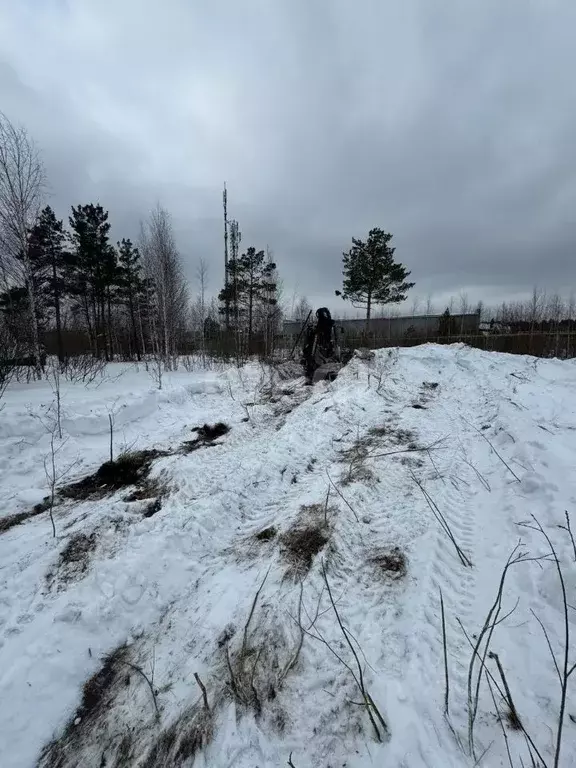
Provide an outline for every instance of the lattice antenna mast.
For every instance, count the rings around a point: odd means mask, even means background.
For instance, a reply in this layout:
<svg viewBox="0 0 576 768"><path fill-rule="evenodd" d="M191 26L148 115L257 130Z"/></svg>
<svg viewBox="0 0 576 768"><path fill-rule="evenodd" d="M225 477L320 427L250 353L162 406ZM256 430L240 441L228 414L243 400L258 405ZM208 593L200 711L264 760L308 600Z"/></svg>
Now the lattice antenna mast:
<svg viewBox="0 0 576 768"><path fill-rule="evenodd" d="M227 206L227 194L226 183L224 183L223 196L224 229L224 251L225 273L225 320L226 330L230 330L230 300L228 291L229 277L228 243L228 229Z"/></svg>
<svg viewBox="0 0 576 768"><path fill-rule="evenodd" d="M237 284L237 264L239 248L239 245L241 241L241 233L239 230L238 223L235 219L230 222L230 235L231 257L235 265L234 274L233 292L234 302L235 323L236 331L239 329L239 310Z"/></svg>

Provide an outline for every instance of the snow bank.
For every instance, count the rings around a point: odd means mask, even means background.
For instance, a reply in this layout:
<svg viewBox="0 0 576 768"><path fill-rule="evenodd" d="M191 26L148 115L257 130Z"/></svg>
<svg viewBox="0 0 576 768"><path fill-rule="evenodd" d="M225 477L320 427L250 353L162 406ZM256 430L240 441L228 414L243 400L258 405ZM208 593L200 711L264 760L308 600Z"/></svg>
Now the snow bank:
<svg viewBox="0 0 576 768"><path fill-rule="evenodd" d="M163 391L154 390L144 370L111 370L98 387L62 387L63 441L56 440L58 470L68 482L92 472L109 457L109 413L114 414L114 450L156 448L164 451L150 473L161 489L161 510L146 518L144 501L129 502L122 491L103 499L61 504L55 508L56 539L45 512L0 534L0 692L10 706L0 708L0 747L2 768L32 767L51 738L66 739L72 748L63 765L116 765L283 766L327 766L472 767L483 752L482 766L511 765L531 764L525 735L497 719L508 711L496 662L488 659L495 697L482 677L470 751L468 674L472 653L464 633L478 637L496 596L503 567L520 538L520 553L545 557L548 543L539 531L517 525L534 515L554 543L565 577L568 602L576 602L576 564L564 512L574 510L576 444L575 363L483 353L463 346L428 346L378 352L373 360L353 359L334 383L305 387L302 381L279 382L258 366L207 374L178 372L165 378ZM559 703L559 683L537 615L559 659L564 641L564 608L554 562L528 560L509 567L499 617L516 610L495 627L490 643L504 669L521 723L548 765L553 765ZM23 512L46 495L45 457L49 455L52 393L47 384L11 387L0 420L0 496L3 516ZM130 649L107 670L106 707L90 712L82 702L82 685L102 668L102 657L127 642ZM573 680L568 695L560 766L576 766L576 702ZM193 426L224 420L231 432L186 454L179 446L194 438ZM450 693L446 719L440 589L445 607ZM69 559L73 541L90 542ZM575 613L569 609L569 630L576 632ZM374 701L371 720L363 701Z"/></svg>

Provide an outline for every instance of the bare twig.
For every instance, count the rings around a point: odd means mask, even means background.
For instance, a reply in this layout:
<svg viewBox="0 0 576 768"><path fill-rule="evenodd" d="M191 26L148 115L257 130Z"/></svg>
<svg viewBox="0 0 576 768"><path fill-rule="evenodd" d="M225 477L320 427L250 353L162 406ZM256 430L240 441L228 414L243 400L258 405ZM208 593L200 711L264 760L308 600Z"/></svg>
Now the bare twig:
<svg viewBox="0 0 576 768"><path fill-rule="evenodd" d="M241 701L243 700L240 695L239 690L233 670L230 658L229 649L228 644L226 647L226 656L227 664L230 676L230 684L232 691L237 699Z"/></svg>
<svg viewBox="0 0 576 768"><path fill-rule="evenodd" d="M442 528L449 538L455 548L459 558L463 565L467 567L472 567L472 562L468 556L463 551L457 542L448 522L445 517L429 494L413 472L411 472L412 479L419 488L434 516Z"/></svg>
<svg viewBox="0 0 576 768"><path fill-rule="evenodd" d="M290 752L289 759L287 765L291 767L292 768L296 768L293 762L292 761L292 752Z"/></svg>
<svg viewBox="0 0 576 768"><path fill-rule="evenodd" d="M486 664L485 659L476 653L474 644L465 629L460 619L457 617L457 621L461 628L465 637L473 651L478 658L480 664L487 678L489 678L503 700L505 699L505 693L501 688ZM530 735L526 730L520 721L520 726L530 750L534 750L534 752L538 757L541 762L541 766L537 766L531 753L532 761L534 768L547 768L547 764L539 751Z"/></svg>
<svg viewBox="0 0 576 768"><path fill-rule="evenodd" d="M553 661L559 680L561 686L562 684L562 678L555 654L553 650L549 636L545 626L541 620L535 612L530 608L532 614L538 622L542 630L546 640Z"/></svg>
<svg viewBox="0 0 576 768"><path fill-rule="evenodd" d="M204 708L208 713L210 710L207 694L206 688L198 675L195 671L194 676L196 681L202 692Z"/></svg>
<svg viewBox="0 0 576 768"><path fill-rule="evenodd" d="M305 633L303 628L301 619L302 617L303 593L303 581L300 582L300 593L299 598L297 619L296 622L300 631L300 635L294 654L281 673L278 680L279 684L281 684L291 670L296 664L300 654L302 647Z"/></svg>
<svg viewBox="0 0 576 768"><path fill-rule="evenodd" d="M445 716L449 716L449 674L448 665L447 644L447 640L445 618L445 614L442 590L439 590L440 597L441 615L444 659L445 679L445 699L444 712Z"/></svg>
<svg viewBox="0 0 576 768"><path fill-rule="evenodd" d="M157 702L157 696L151 681L142 669L142 668L136 665L129 662L124 661L123 663L130 668L141 675L146 682L151 692L155 709L157 719L161 718Z"/></svg>
<svg viewBox="0 0 576 768"><path fill-rule="evenodd" d="M366 689L365 684L362 667L358 656L340 616L333 597L328 579L324 562L322 562L322 567L323 577L332 607L343 636L353 656L356 663L358 675L354 676L364 700L368 714L375 732L377 740L381 742L388 731L387 725L369 693ZM382 734L378 725L382 728Z"/></svg>
<svg viewBox="0 0 576 768"><path fill-rule="evenodd" d="M366 458L379 458L402 453L423 452L429 452L434 449L439 450L440 448L440 444L446 441L447 437L443 437L426 446L418 447L420 446L409 447L405 449L401 449L377 454L371 454Z"/></svg>
<svg viewBox="0 0 576 768"><path fill-rule="evenodd" d="M471 467L482 484L490 493L492 488L486 479L479 471L472 462L467 459L467 457L463 457L463 461L469 466Z"/></svg>
<svg viewBox="0 0 576 768"><path fill-rule="evenodd" d="M324 514L324 524L327 525L328 506L330 494L330 485L328 485L325 503Z"/></svg>
<svg viewBox="0 0 576 768"><path fill-rule="evenodd" d="M54 539L56 536L56 531L53 513L55 498L55 490L57 479L56 475L55 452L56 454L54 443L55 437L53 429L51 434L50 449L50 454L49 458L50 462L50 469L48 469L47 462L47 458L44 459L44 467L46 476L49 483L49 506L48 510L52 527L53 537Z"/></svg>
<svg viewBox="0 0 576 768"><path fill-rule="evenodd" d="M487 682L494 705L496 713L497 719L500 724L504 739L510 768L514 768L512 759L510 751L509 742L508 736L503 722L503 718L500 712L496 699L491 681L487 671L485 669L485 674Z"/></svg>
<svg viewBox="0 0 576 768"><path fill-rule="evenodd" d="M498 654L494 652L490 652L489 657L495 660L503 683L506 694L506 701L509 708L511 721L515 728L522 729L522 722L519 716L513 700L507 680L501 663Z"/></svg>
<svg viewBox="0 0 576 768"><path fill-rule="evenodd" d="M108 415L109 422L110 438L110 461L112 464L113 460L113 418L112 413L109 412Z"/></svg>
<svg viewBox="0 0 576 768"><path fill-rule="evenodd" d="M488 444L492 450L516 480L517 482L521 482L520 479L496 449L491 442L481 430L476 427L468 421L463 417L462 417L464 421L476 431Z"/></svg>
<svg viewBox="0 0 576 768"><path fill-rule="evenodd" d="M357 514L354 509L351 505L343 495L334 482L326 469L326 473L330 482L340 497L351 511L353 514L357 522L360 522Z"/></svg>
<svg viewBox="0 0 576 768"><path fill-rule="evenodd" d="M468 737L470 754L475 755L474 742L474 726L477 713L482 672L488 652L493 632L499 617L502 606L503 593L506 576L511 565L521 561L523 557L522 553L517 554L520 544L518 543L509 556L502 572L496 597L489 611L483 626L477 637L468 671ZM475 666L478 658L480 662L480 671L475 675ZM485 647L481 650L483 642Z"/></svg>
<svg viewBox="0 0 576 768"><path fill-rule="evenodd" d="M271 565L267 571L262 582L255 595L251 608L244 630L243 641L242 645L241 654L243 656L245 652L249 627L251 621L255 610L258 598L266 581L270 571Z"/></svg>
<svg viewBox="0 0 576 768"><path fill-rule="evenodd" d="M564 576L556 550L549 536L535 516L530 515L535 524L520 524L538 532L545 538L556 567L562 595L564 620L564 643L562 665L560 670L561 678L561 693L556 738L554 762L554 768L558 768L560 759L567 694L568 682L571 675L576 667L576 662L571 668L569 664L570 640L570 623L568 613L568 604Z"/></svg>
<svg viewBox="0 0 576 768"><path fill-rule="evenodd" d="M565 512L566 523L566 527L561 525L559 527L567 531L570 537L573 549L574 561L576 563L576 545L572 530L571 529L570 519L567 509Z"/></svg>

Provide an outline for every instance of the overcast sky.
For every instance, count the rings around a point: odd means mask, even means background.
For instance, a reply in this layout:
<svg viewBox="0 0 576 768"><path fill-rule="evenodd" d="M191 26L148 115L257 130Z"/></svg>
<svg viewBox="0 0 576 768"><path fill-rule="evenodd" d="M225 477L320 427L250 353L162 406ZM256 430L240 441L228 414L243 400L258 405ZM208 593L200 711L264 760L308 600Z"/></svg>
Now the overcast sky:
<svg viewBox="0 0 576 768"><path fill-rule="evenodd" d="M228 181L230 215L240 221L244 245L271 246L290 300L294 291L341 311L350 309L333 291L341 286L341 252L376 225L393 233L397 259L408 265L423 303L430 293L439 305L460 292L491 302L530 291L534 283L552 290L576 289L576 0L55 0L0 0L0 108L14 122L23 123L42 149L52 188L51 203L60 217L67 217L71 204L98 202L109 209L115 238L137 236L139 221L158 200L172 213L178 242L192 287L199 257L209 262L211 290L218 291L222 278L222 182Z"/></svg>

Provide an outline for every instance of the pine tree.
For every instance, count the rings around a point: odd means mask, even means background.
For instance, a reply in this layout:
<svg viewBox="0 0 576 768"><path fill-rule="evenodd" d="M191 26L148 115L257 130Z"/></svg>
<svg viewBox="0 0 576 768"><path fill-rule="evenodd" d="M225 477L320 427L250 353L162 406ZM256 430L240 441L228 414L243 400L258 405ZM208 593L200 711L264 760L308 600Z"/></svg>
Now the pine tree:
<svg viewBox="0 0 576 768"><path fill-rule="evenodd" d="M457 324L455 318L451 314L448 306L445 311L442 315L439 320L438 332L440 337L447 337L451 336L456 335L457 331Z"/></svg>
<svg viewBox="0 0 576 768"><path fill-rule="evenodd" d="M41 212L37 222L30 232L29 239L30 260L37 280L37 294L42 303L54 310L57 339L58 359L62 363L64 359L64 352L62 334L61 307L66 288L65 283L66 269L68 265L67 255L64 250L63 246L65 239L62 220L58 220L50 206L46 206Z"/></svg>
<svg viewBox="0 0 576 768"><path fill-rule="evenodd" d="M232 309L232 316L244 319L247 333L248 347L250 351L253 334L255 314L258 307L270 307L277 304L275 279L276 264L266 259L266 253L262 250L258 251L253 247L249 247L246 252L239 257L230 259L228 265L229 271L228 286L221 290L218 300L223 303L224 307L228 304Z"/></svg>
<svg viewBox="0 0 576 768"><path fill-rule="evenodd" d="M109 245L109 230L108 213L99 205L88 204L83 206L72 207L72 215L69 219L73 249L71 264L71 291L76 298L81 309L91 341L93 353L98 357L103 352L109 360L111 353L111 337L110 331L112 288L118 276L115 250Z"/></svg>
<svg viewBox="0 0 576 768"><path fill-rule="evenodd" d="M352 238L353 247L343 255L343 291L336 291L336 295L352 302L353 306L366 309L366 330L369 331L372 306L400 302L405 300L407 291L415 285L405 279L411 274L403 265L394 261L395 248L389 246L392 235L378 228L371 229L366 242Z"/></svg>
<svg viewBox="0 0 576 768"><path fill-rule="evenodd" d="M139 343L139 319L141 319L140 306L145 289L141 272L142 268L138 249L133 246L130 239L123 239L118 245L118 299L124 306L129 314L132 340L137 359L141 360L141 355L144 351L141 347L143 335Z"/></svg>

